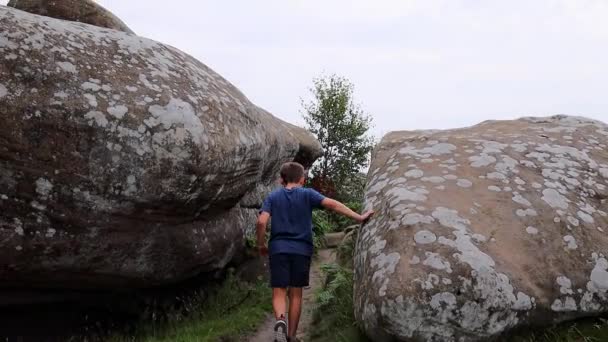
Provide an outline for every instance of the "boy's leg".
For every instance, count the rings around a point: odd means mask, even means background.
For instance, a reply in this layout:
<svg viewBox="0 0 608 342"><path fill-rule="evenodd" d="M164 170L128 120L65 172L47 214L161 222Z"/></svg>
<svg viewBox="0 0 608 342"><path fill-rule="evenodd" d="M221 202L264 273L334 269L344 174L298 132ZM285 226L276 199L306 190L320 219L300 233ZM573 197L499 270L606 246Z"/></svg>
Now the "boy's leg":
<svg viewBox="0 0 608 342"><path fill-rule="evenodd" d="M287 254L277 254L269 256L270 278L270 284L273 290L273 296L272 300L275 316L278 320L282 316L284 320L287 312L287 305L286 301L287 289L289 285L290 268L289 259Z"/></svg>
<svg viewBox="0 0 608 342"><path fill-rule="evenodd" d="M289 313L288 317L289 321L288 328L289 332L288 336L292 337L296 336L296 334L299 323L301 313L303 289L301 288L290 288L288 293L289 295Z"/></svg>
<svg viewBox="0 0 608 342"><path fill-rule="evenodd" d="M286 300L287 288L289 284L290 268L289 259L286 254L276 254L274 255L270 255L269 261L270 271L270 278L271 286L273 289L273 296L272 301L276 322L274 328L274 342L287 342L288 338L287 329L288 329L286 320L287 306Z"/></svg>
<svg viewBox="0 0 608 342"><path fill-rule="evenodd" d="M272 300L273 308L276 319L285 319L285 315L287 312L287 305L286 301L287 289L285 288L273 288Z"/></svg>
<svg viewBox="0 0 608 342"><path fill-rule="evenodd" d="M311 257L302 255L296 255L292 254L290 257L290 287L288 292L290 301L289 308L289 324L288 328L290 337L295 337L299 323L302 306L302 301L303 287L309 286L309 277Z"/></svg>

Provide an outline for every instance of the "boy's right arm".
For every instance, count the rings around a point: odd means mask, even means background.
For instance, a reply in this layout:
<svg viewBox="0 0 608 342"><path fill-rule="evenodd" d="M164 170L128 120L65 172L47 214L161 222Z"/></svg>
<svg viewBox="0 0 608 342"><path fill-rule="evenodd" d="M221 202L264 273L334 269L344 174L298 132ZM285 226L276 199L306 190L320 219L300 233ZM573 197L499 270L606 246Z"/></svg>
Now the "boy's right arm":
<svg viewBox="0 0 608 342"><path fill-rule="evenodd" d="M268 256L268 249L266 239L266 230L268 222L270 215L268 212L263 211L259 214L256 226L257 240L258 251L261 256Z"/></svg>
<svg viewBox="0 0 608 342"><path fill-rule="evenodd" d="M257 243L259 254L262 256L268 256L268 248L266 238L266 231L269 219L270 219L272 210L272 197L268 196L263 202L262 208L260 210L257 221L256 226Z"/></svg>
<svg viewBox="0 0 608 342"><path fill-rule="evenodd" d="M329 198L325 198L320 204L325 208L331 210L337 213L350 218L358 222L363 223L367 221L374 213L373 211L369 211L361 215L353 211L341 202Z"/></svg>

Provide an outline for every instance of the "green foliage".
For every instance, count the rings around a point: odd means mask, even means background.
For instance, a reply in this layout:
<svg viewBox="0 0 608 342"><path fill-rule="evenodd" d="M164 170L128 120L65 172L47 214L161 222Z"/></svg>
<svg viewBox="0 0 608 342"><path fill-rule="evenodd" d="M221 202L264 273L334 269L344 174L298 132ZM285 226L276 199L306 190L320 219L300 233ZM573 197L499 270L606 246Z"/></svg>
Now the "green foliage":
<svg viewBox="0 0 608 342"><path fill-rule="evenodd" d="M313 323L315 327L310 336L312 341L321 342L329 341L352 342L365 342L369 341L355 323L354 313L353 292L353 278L352 261L354 249L354 239L345 245L341 245L338 252L339 258L346 258L349 262L337 264L335 263L322 265L321 269L326 277L326 281L323 288L316 291L315 298L315 305L313 309Z"/></svg>
<svg viewBox="0 0 608 342"><path fill-rule="evenodd" d="M262 282L255 284L244 283L231 274L222 285L213 292L209 298L201 293L199 297L195 296L187 306L185 312L181 311L169 314L167 319L163 321L157 320L153 315L144 319L129 333L116 334L110 337L107 341L116 342L138 341L149 342L167 342L171 341L182 342L217 341L235 341L248 334L253 332L271 310L271 294L267 284Z"/></svg>
<svg viewBox="0 0 608 342"><path fill-rule="evenodd" d="M254 249L257 248L257 239L255 235L247 235L245 238L245 244L246 248L250 249Z"/></svg>
<svg viewBox="0 0 608 342"><path fill-rule="evenodd" d="M313 80L314 86L311 90L314 100L308 103L303 103L304 111L304 118L310 132L314 134L321 144L324 150L324 155L313 166L311 170L313 178L319 178L323 180L330 180L334 188L339 190L346 189L345 185L352 184L352 180L368 163L370 153L373 147L373 138L367 134L372 120L370 116L364 113L360 107L353 102L353 94L354 86L350 81L343 77L332 75L325 77L320 77Z"/></svg>
<svg viewBox="0 0 608 342"><path fill-rule="evenodd" d="M346 182L342 185L340 189L337 189L338 198L343 202L356 203L361 203L364 197L364 191L366 183L366 174L361 173L357 173L348 178Z"/></svg>
<svg viewBox="0 0 608 342"><path fill-rule="evenodd" d="M356 229L351 232L347 233L345 237L345 241L338 246L337 251L337 260L339 264L346 267L353 269L353 257L355 250L359 230Z"/></svg>
<svg viewBox="0 0 608 342"><path fill-rule="evenodd" d="M323 247L323 239L326 233L333 231L334 227L329 217L329 213L323 210L314 210L312 218L313 220L313 242L316 249Z"/></svg>
<svg viewBox="0 0 608 342"><path fill-rule="evenodd" d="M599 317L580 320L573 323L572 322L566 323L547 329L539 331L525 332L518 334L509 338L509 341L518 342L601 342L608 341L608 319Z"/></svg>
<svg viewBox="0 0 608 342"><path fill-rule="evenodd" d="M314 318L315 328L311 334L312 341L341 341L345 342L358 341L368 341L353 322L355 322L353 308L353 271L349 269L336 264L325 264L320 267L327 278L325 286L316 293L313 320Z"/></svg>
<svg viewBox="0 0 608 342"><path fill-rule="evenodd" d="M315 307L314 307L317 318L321 318L324 312L332 312L335 323L339 324L352 323L353 312L353 301L352 297L353 291L353 271L337 264L325 264L320 267L327 279L325 286L316 293Z"/></svg>

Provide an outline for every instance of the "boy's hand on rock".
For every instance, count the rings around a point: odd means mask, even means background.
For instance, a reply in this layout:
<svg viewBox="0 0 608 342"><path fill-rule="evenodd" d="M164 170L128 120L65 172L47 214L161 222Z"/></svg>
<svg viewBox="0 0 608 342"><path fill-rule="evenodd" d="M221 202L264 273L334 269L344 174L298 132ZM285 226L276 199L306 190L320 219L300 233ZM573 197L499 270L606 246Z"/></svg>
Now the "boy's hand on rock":
<svg viewBox="0 0 608 342"><path fill-rule="evenodd" d="M365 213L361 215L361 217L359 221L360 223L364 224L374 215L374 211L373 210L369 210L371 211L365 212Z"/></svg>
<svg viewBox="0 0 608 342"><path fill-rule="evenodd" d="M267 255L269 254L268 247L266 246L260 246L262 247L258 247L258 251L260 256L263 257L269 256Z"/></svg>

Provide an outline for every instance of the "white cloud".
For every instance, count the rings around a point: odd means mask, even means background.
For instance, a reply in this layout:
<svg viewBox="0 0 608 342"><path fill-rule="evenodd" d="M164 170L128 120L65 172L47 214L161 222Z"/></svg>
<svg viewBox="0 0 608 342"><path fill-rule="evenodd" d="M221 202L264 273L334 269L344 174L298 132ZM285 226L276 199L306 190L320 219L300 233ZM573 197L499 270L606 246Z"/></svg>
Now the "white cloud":
<svg viewBox="0 0 608 342"><path fill-rule="evenodd" d="M335 1L317 0L296 0L287 2L296 11L305 13L307 17L314 17L333 24L339 23L341 24L348 23L371 24L393 20L413 15L424 14L426 15L435 14L441 10L448 2L444 0L427 0L423 1L413 0L377 0L373 1L365 0Z"/></svg>

